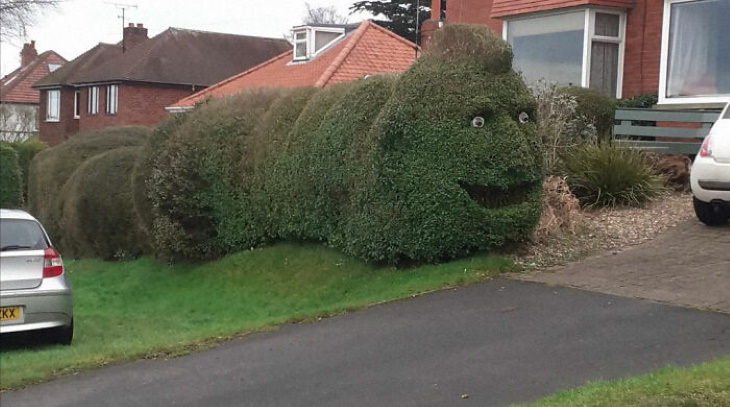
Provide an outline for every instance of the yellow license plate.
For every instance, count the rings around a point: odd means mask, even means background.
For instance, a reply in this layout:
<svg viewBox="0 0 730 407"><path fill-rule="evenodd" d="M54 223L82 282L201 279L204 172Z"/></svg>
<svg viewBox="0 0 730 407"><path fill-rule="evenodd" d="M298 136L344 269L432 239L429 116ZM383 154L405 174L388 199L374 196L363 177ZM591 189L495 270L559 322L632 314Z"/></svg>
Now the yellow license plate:
<svg viewBox="0 0 730 407"><path fill-rule="evenodd" d="M21 307L16 306L14 307L0 307L0 321L9 321L16 320L21 318Z"/></svg>

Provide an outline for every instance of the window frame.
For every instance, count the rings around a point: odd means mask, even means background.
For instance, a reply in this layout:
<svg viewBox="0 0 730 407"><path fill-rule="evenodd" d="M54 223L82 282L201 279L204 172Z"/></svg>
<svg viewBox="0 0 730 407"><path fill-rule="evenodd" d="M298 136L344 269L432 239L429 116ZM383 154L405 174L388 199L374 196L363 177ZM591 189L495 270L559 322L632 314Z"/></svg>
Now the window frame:
<svg viewBox="0 0 730 407"><path fill-rule="evenodd" d="M309 26L302 27L298 27L292 30L293 38L293 56L292 60L297 62L310 60L325 51L331 46L344 37L346 33L344 28ZM318 51L315 51L316 32L338 33L339 35L335 38L321 47ZM305 44L305 56L296 56L296 47L302 43ZM296 35L304 32L304 39L297 39Z"/></svg>
<svg viewBox="0 0 730 407"><path fill-rule="evenodd" d="M508 41L509 28L510 22L528 20L538 18L583 11L584 15L584 36L583 41L581 82L580 86L587 88L590 84L590 75L592 46L593 42L615 43L619 45L617 74L616 93L613 97L620 99L623 94L624 68L626 37L626 27L627 15L625 10L612 8L600 7L568 7L568 8L532 13L504 19L503 23L502 36L505 41ZM596 13L606 14L610 14L619 16L619 37L600 36L595 34L595 27Z"/></svg>
<svg viewBox="0 0 730 407"><path fill-rule="evenodd" d="M46 106L46 113L45 122L60 122L61 102L61 89L47 89ZM51 116L51 101L52 95L56 95L55 116Z"/></svg>
<svg viewBox="0 0 730 407"><path fill-rule="evenodd" d="M661 41L659 82L658 97L658 105L676 105L699 104L715 104L726 103L730 98L730 94L718 94L715 96L693 96L667 97L667 84L669 63L669 41L671 17L671 8L672 4L697 2L701 0L664 0Z"/></svg>
<svg viewBox="0 0 730 407"><path fill-rule="evenodd" d="M116 115L118 112L118 96L119 86L116 84L111 84L106 86L106 104L105 111L106 109L106 114L111 115Z"/></svg>
<svg viewBox="0 0 730 407"><path fill-rule="evenodd" d="M87 113L90 115L97 115L99 112L99 86L91 86L87 88Z"/></svg>
<svg viewBox="0 0 730 407"><path fill-rule="evenodd" d="M74 113L73 118L76 119L80 119L81 107L81 91L79 90L75 90L74 93Z"/></svg>

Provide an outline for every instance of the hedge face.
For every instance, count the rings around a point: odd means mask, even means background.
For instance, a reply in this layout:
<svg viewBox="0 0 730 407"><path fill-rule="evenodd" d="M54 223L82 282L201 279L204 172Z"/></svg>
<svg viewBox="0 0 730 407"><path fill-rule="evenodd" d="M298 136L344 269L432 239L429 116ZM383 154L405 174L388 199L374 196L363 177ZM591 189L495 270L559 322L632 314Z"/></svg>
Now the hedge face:
<svg viewBox="0 0 730 407"><path fill-rule="evenodd" d="M438 261L528 237L537 221L542 174L540 144L532 118L533 101L527 87L510 68L511 49L484 27L448 25L434 36L434 48L400 76L374 77L318 90L306 88L270 93L249 93L224 101L214 101L190 113L165 142L150 178L155 217L154 232L159 254L173 258L205 259L279 239L315 240L325 242L363 259L378 262Z"/></svg>

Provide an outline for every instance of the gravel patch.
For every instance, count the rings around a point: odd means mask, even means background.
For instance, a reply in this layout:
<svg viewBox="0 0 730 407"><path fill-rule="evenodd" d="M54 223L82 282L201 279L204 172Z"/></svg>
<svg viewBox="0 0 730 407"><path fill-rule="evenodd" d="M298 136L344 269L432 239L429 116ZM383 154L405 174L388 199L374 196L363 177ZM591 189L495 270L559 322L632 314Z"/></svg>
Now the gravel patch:
<svg viewBox="0 0 730 407"><path fill-rule="evenodd" d="M689 219L694 217L691 194L675 192L667 194L640 208L620 208L584 210L577 215L574 230L551 235L532 242L518 248L515 262L524 269L544 268L561 265L595 254L606 251L618 252L625 248L637 245L652 240L667 230Z"/></svg>

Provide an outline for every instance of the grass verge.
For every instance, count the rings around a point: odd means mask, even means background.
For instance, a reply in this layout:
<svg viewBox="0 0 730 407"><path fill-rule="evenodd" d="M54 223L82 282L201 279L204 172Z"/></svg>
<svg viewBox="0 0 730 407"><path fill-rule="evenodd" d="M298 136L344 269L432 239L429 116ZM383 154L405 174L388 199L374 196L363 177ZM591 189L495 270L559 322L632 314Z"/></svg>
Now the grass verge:
<svg viewBox="0 0 730 407"><path fill-rule="evenodd" d="M45 380L77 370L135 358L175 355L210 346L217 341L242 333L266 329L282 323L319 317L450 286L472 283L511 269L513 264L504 258L482 255L439 265L428 265L405 270L372 266L345 256L335 250L311 244L281 244L271 247L238 253L211 263L167 266L148 258L116 263L93 260L66 261L68 273L74 288L76 332L73 345L66 347L3 343L0 355L0 388L7 389Z"/></svg>
<svg viewBox="0 0 730 407"><path fill-rule="evenodd" d="M687 368L668 367L649 374L612 381L591 383L575 389L559 392L552 396L533 403L519 405L523 407L551 407L555 406L566 407L622 407L626 406L637 407L709 407L730 406L730 357L720 359Z"/></svg>

